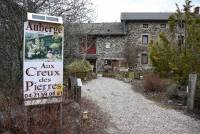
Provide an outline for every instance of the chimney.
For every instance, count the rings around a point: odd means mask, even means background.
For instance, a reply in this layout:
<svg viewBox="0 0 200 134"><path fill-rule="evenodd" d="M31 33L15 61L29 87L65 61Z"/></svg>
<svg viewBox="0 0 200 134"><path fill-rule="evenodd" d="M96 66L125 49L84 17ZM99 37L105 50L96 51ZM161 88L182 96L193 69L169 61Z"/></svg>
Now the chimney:
<svg viewBox="0 0 200 134"><path fill-rule="evenodd" d="M200 7L195 7L194 10L194 14L200 14L200 13L199 10L200 12Z"/></svg>

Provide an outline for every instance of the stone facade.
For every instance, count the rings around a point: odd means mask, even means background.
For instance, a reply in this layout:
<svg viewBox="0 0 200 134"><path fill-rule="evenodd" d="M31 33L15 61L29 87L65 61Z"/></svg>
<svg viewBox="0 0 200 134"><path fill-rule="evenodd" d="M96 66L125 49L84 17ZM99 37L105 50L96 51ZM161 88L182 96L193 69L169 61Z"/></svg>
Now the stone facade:
<svg viewBox="0 0 200 134"><path fill-rule="evenodd" d="M140 22L140 23L129 22L127 25L128 30L127 35L129 39L130 40L132 41L134 45L145 45L142 42L142 35L148 35L149 37L149 41L152 40L154 40L158 38L159 33L163 32L167 32L168 26L166 25L166 28L161 28L160 25L162 24L168 24L165 22L159 22L161 23L157 22L154 23L150 22L142 22L144 23ZM148 28L143 28L143 24L147 24L148 26Z"/></svg>
<svg viewBox="0 0 200 134"><path fill-rule="evenodd" d="M105 59L109 59L124 60L125 58L125 52L124 50L127 43L128 42L130 43L127 45L134 45L140 48L141 51L138 54L137 61L138 61L137 65L137 69L147 69L151 68L151 65L149 57L148 60L148 64L142 64L141 61L141 55L145 53L146 54L148 55L148 44L143 44L142 41L142 37L143 35L147 35L148 37L148 43L152 40L156 40L161 32L166 32L168 31L168 27L167 22L130 22L126 24L127 28L127 33L126 35L116 36L107 36L97 37L96 40L97 53L98 57L97 62L97 70L99 71L103 71L103 68ZM148 28L143 28L143 24L147 24L148 26ZM106 48L107 43L108 44L110 45L110 48ZM161 27L162 25L166 25L166 27Z"/></svg>
<svg viewBox="0 0 200 134"><path fill-rule="evenodd" d="M140 50L137 54L137 60L136 58L137 63L135 68L143 69L147 69L151 68L150 60L148 54L148 44L152 41L158 38L159 34L162 32L168 33L168 17L172 14L168 13L143 13L139 14L135 13L122 13L121 18L121 23L92 23L81 24L82 27L84 27L84 35L95 37L96 54L90 55L88 60L92 59L92 60L97 72L105 71L105 66L109 65L113 69L117 67L119 68L123 67L128 68L128 65L124 64L126 61L126 54L125 49L127 45L133 45ZM77 45L80 42L76 41L72 41L76 44L76 56L79 51ZM76 26L77 30L82 28Z"/></svg>
<svg viewBox="0 0 200 134"><path fill-rule="evenodd" d="M127 25L127 40L129 43L129 45L134 45L141 48L140 50L142 50L138 53L138 57L137 59L138 61L137 66L138 68L147 69L151 68L151 65L149 57L148 59L148 64L142 64L141 61L141 54L145 53L148 54L148 43L150 43L150 41L156 40L161 32L163 32L167 33L168 31L168 27L167 22L128 22ZM143 34L148 36L148 42L147 44L143 44L142 39ZM147 28L143 28L144 23L145 24L149 26ZM162 28L163 25L166 25L165 29L164 27Z"/></svg>
<svg viewBox="0 0 200 134"><path fill-rule="evenodd" d="M103 68L106 59L115 60L124 60L125 58L124 54L124 50L126 42L126 36L106 36L108 37L103 36L101 37L97 37L96 40L97 56L98 54L97 65L97 70L99 71L103 71L104 66Z"/></svg>

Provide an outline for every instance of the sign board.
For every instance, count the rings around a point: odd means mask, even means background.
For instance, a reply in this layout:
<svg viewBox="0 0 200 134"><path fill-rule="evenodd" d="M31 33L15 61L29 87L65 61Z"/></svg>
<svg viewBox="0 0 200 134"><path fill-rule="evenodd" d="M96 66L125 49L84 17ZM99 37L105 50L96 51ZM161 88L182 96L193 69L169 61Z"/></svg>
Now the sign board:
<svg viewBox="0 0 200 134"><path fill-rule="evenodd" d="M31 105L46 104L53 103L57 103L62 101L63 89L63 50L64 32L64 28L62 22L62 17L47 16L38 14L34 14L28 13L28 21L24 23L24 31L23 62L23 90L24 102L26 106Z"/></svg>
<svg viewBox="0 0 200 134"><path fill-rule="evenodd" d="M83 87L82 86L82 82L80 78L77 78L77 86Z"/></svg>

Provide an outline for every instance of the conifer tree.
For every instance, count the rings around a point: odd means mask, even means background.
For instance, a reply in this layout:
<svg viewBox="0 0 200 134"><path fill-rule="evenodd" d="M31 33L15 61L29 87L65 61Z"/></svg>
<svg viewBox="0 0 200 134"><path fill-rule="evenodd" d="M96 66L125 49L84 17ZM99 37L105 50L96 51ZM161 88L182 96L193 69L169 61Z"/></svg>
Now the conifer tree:
<svg viewBox="0 0 200 134"><path fill-rule="evenodd" d="M199 73L200 71L200 16L196 14L191 12L192 5L190 0L186 0L184 5L183 6L183 10L180 9L178 5L177 4L177 9L176 13L169 17L169 35L162 33L160 34L159 39L155 42L151 42L149 49L150 49L150 58L155 71L159 73L164 76L168 76L170 75L180 84L187 84L187 81L189 73Z"/></svg>

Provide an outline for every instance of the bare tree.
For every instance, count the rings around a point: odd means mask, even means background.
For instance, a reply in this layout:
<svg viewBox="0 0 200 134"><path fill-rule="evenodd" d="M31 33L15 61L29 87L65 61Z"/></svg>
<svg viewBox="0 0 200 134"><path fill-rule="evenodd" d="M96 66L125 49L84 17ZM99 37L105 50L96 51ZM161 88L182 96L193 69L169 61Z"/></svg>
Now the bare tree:
<svg viewBox="0 0 200 134"><path fill-rule="evenodd" d="M0 4L1 11L0 12L1 27L0 31L1 35L0 37L2 50L1 48L1 66L5 67L0 69L0 74L2 79L1 82L3 84L9 88L11 87L18 86L21 73L22 72L18 71L22 69L22 52L23 36L22 32L23 32L22 26L23 28L23 22L25 19L25 13L22 7L11 0L6 0L8 1L1 1Z"/></svg>
<svg viewBox="0 0 200 134"><path fill-rule="evenodd" d="M128 44L126 44L125 49L125 56L128 63L129 67L135 67L137 63L137 56L138 54L135 46Z"/></svg>
<svg viewBox="0 0 200 134"><path fill-rule="evenodd" d="M58 1L53 0L49 0L49 4L45 6L43 12L44 12L48 11L50 14L51 15L63 16L64 20L68 22L80 22L91 21L91 17L93 20L93 16L94 9L92 7L92 3L88 0L56 0Z"/></svg>
<svg viewBox="0 0 200 134"><path fill-rule="evenodd" d="M147 50L147 48L140 46L137 45L132 43L128 40L127 40L124 51L125 51L124 54L125 52L125 57L128 63L129 67L132 67L133 69L137 69L138 59L139 54L142 52Z"/></svg>
<svg viewBox="0 0 200 134"><path fill-rule="evenodd" d="M58 16L62 16L66 22L76 22L91 21L91 18L93 18L94 9L92 8L93 4L89 1L91 0L15 0L17 4L18 4L24 7L29 12L41 13Z"/></svg>
<svg viewBox="0 0 200 134"><path fill-rule="evenodd" d="M90 14L93 10L90 7L93 5L87 0L2 0L0 3L1 12L0 10L0 23L1 27L0 31L1 35L0 37L1 43L1 59L2 59L0 63L2 67L0 70L1 80L0 78L1 83L0 85L6 85L3 87L8 88L15 87L19 87L21 84L20 80L22 79L22 63L23 29L23 24L26 19L26 12L45 13L49 13L50 15L54 15L63 16L64 20L68 23L75 22L79 22L83 21L90 20ZM64 41L67 42L68 40Z"/></svg>
<svg viewBox="0 0 200 134"><path fill-rule="evenodd" d="M88 27L85 32L83 31L79 31L83 33L81 33L80 48L80 52L82 55L82 59L85 60L88 53L91 48L94 47L96 48L96 42L95 35L91 35L95 32L96 33L101 33L99 32L103 29L104 25L105 24L103 24L99 26L96 26L99 24L89 24L91 23L87 24L88 26Z"/></svg>
<svg viewBox="0 0 200 134"><path fill-rule="evenodd" d="M4 123L3 128L0 120L0 133L3 133L7 131L15 133L27 133L24 127L26 120L26 114L24 110L18 112L21 113L19 118L13 118L13 116L18 110L15 109L16 104L20 108L18 109L23 109L21 92L19 92L22 87L22 80L23 58L22 54L23 46L23 25L26 20L27 12L42 13L47 13L53 15L63 16L65 22L69 23L74 22L80 22L84 21L89 20L90 16L89 17L90 9L90 5L89 1L85 0L1 0L0 3L0 52L0 67L0 95L1 103L3 103L2 99L5 99L6 105L2 106L0 103L0 115L3 119L8 120L8 124ZM53 126L59 121L56 121L58 113L56 108L47 108L42 109L47 117L46 119L42 119L39 115L42 113L39 110L32 113L36 113L36 117L31 117L31 119L35 119L35 121L32 120L32 128L39 131L34 133L56 133L55 130L60 130L59 126ZM76 115L73 116L74 110L71 112L72 116L68 115L66 121L70 121L74 119ZM68 110L63 112L69 114ZM2 113L6 113L3 118ZM68 127L68 124L62 127ZM78 122L74 120L74 124ZM65 43L66 43L70 40L66 40ZM44 130L44 127L49 128ZM69 131L69 128L64 129ZM64 28L68 30L68 27ZM1 109L5 107L7 109ZM66 110L66 108L63 109Z"/></svg>
<svg viewBox="0 0 200 134"><path fill-rule="evenodd" d="M69 27L69 29L66 29L65 32L66 43L65 44L65 58L70 60L67 61L72 61L74 60L69 57L79 58L83 60L85 60L87 56L87 54L96 54L88 52L94 47L95 50L96 41L95 37L97 34L101 34L101 33L104 28L105 24L101 24L101 25L94 23L71 23L73 24L67 23L65 27Z"/></svg>

